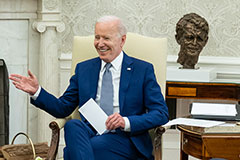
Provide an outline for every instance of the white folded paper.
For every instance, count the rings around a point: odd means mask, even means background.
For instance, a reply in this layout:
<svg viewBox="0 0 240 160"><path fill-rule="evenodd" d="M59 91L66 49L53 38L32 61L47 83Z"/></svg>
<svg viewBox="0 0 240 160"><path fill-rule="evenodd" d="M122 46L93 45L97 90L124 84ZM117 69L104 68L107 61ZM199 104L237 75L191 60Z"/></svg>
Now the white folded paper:
<svg viewBox="0 0 240 160"><path fill-rule="evenodd" d="M208 103L193 103L192 106L191 114L194 115L209 115L226 116L235 116L237 114L236 105L237 104L224 104Z"/></svg>
<svg viewBox="0 0 240 160"><path fill-rule="evenodd" d="M92 98L88 100L83 106L79 108L79 111L87 120L96 130L100 135L107 131L105 123L108 117L106 114L95 101Z"/></svg>
<svg viewBox="0 0 240 160"><path fill-rule="evenodd" d="M163 125L165 127L179 124L182 125L194 126L201 127L211 127L215 126L226 123L224 122L219 121L205 120L196 119L186 118L176 118L178 119L174 119L168 122L167 124Z"/></svg>

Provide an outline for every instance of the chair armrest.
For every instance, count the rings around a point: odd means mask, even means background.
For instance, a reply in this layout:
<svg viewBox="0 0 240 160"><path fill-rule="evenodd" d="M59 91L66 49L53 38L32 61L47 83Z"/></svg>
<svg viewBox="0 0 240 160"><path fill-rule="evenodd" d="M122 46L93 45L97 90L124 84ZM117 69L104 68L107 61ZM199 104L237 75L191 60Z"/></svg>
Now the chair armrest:
<svg viewBox="0 0 240 160"><path fill-rule="evenodd" d="M62 129L68 120L67 118L59 118L57 119L51 121L53 122L50 122L49 126L52 130L51 125L54 125L55 122L57 126L59 129Z"/></svg>
<svg viewBox="0 0 240 160"><path fill-rule="evenodd" d="M153 142L154 150L154 154L155 160L162 160L162 136L166 129L165 127L160 126L154 129L154 137Z"/></svg>
<svg viewBox="0 0 240 160"><path fill-rule="evenodd" d="M60 129L64 127L64 126L67 121L66 119L56 119L51 122L50 121L49 127L50 127L52 131L52 135L50 147L48 151L48 155L47 160L55 160L56 158L57 153L59 144L60 134Z"/></svg>

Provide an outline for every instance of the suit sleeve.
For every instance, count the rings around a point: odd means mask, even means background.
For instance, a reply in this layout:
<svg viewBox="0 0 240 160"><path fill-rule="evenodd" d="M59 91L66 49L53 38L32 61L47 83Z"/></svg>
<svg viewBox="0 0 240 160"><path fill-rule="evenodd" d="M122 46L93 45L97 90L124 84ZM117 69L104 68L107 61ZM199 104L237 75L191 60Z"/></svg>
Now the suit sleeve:
<svg viewBox="0 0 240 160"><path fill-rule="evenodd" d="M163 95L162 95L160 87L157 82L156 79L154 72L153 66L150 63L146 69L144 77L143 88L143 104L147 112L140 115L132 115L128 117L130 122L131 128L131 134L138 134L144 132L148 130L164 124L168 122L168 109L165 102Z"/></svg>
<svg viewBox="0 0 240 160"><path fill-rule="evenodd" d="M37 107L47 112L53 116L57 118L63 118L71 114L75 108L76 108L79 103L78 94L78 83L76 74L72 76L70 80L70 83L67 89L61 97L57 98L51 94L46 91L46 90L42 88L40 93L36 100L33 100L31 97L31 103Z"/></svg>

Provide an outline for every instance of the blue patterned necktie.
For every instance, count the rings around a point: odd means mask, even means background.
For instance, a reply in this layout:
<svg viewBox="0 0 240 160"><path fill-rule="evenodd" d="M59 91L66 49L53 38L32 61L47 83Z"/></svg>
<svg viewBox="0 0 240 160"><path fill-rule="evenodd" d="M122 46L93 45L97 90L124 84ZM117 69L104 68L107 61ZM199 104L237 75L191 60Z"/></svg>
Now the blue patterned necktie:
<svg viewBox="0 0 240 160"><path fill-rule="evenodd" d="M102 83L100 99L100 106L104 111L107 115L109 115L113 114L113 90L112 75L110 70L108 70L112 67L111 63L107 63L105 66L105 71L102 78Z"/></svg>

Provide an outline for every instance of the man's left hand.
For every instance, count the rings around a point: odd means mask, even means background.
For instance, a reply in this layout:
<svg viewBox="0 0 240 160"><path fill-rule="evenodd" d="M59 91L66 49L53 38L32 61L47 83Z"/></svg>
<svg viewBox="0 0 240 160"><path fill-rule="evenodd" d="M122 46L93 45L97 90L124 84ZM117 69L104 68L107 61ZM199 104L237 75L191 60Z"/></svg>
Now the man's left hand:
<svg viewBox="0 0 240 160"><path fill-rule="evenodd" d="M117 128L123 128L124 130L125 126L125 122L122 116L118 113L113 113L115 114L110 115L107 120L106 122L106 126L107 130L113 130Z"/></svg>

